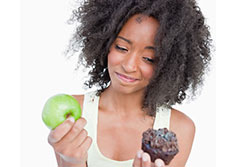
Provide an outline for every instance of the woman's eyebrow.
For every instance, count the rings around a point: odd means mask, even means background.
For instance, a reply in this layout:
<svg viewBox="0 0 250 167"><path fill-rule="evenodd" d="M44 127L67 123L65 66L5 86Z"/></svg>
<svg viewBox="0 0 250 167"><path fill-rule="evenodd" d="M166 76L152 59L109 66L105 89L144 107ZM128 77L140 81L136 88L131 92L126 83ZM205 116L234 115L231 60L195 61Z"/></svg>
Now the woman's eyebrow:
<svg viewBox="0 0 250 167"><path fill-rule="evenodd" d="M129 40L121 36L116 37L119 38L125 41L130 44L132 44L132 41ZM154 50L155 52L155 47L151 46L146 46L145 49Z"/></svg>
<svg viewBox="0 0 250 167"><path fill-rule="evenodd" d="M133 43L129 40L123 37L119 36L116 38L119 38L129 43L130 44L131 44Z"/></svg>
<svg viewBox="0 0 250 167"><path fill-rule="evenodd" d="M154 51L156 50L155 47L151 46L146 46L145 49L155 50Z"/></svg>

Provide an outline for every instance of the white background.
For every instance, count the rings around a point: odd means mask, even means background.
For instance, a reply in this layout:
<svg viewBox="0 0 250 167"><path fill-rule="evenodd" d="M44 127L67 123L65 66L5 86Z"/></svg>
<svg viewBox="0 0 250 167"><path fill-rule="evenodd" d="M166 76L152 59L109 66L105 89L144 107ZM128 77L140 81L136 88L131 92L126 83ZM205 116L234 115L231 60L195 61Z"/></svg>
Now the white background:
<svg viewBox="0 0 250 167"><path fill-rule="evenodd" d="M1 1L0 8L0 18L1 22L0 33L0 59L1 93L0 100L2 116L0 120L1 125L0 152L1 162L0 166L20 166L20 158L22 161L22 166L56 166L52 151L46 143L46 139L48 131L42 123L40 115L41 113L42 102L52 93L59 91L66 91L69 93L76 93L81 90L81 84L70 86L79 80L79 74L71 73L73 66L63 58L61 52L67 42L69 31L65 23L65 19L70 13L68 9L70 2L62 1L42 1L44 2L22 0L22 18L20 19L20 1L12 1ZM216 2L216 106L216 166L220 167L239 166L250 166L249 155L249 143L250 139L248 134L249 120L249 97L249 78L247 74L249 70L249 24L246 24L249 16L249 5L247 1L240 0L238 1ZM189 166L215 166L213 158L215 151L213 146L208 139L215 134L211 134L205 131L213 124L202 123L208 121L196 113L200 112L204 114L209 114L203 111L210 105L214 104L214 69L210 74L203 92L199 100L204 102L204 106L193 105L199 101L193 102L187 108L188 110L180 109L186 112L204 132L200 136L202 140L198 141L199 128L197 127L196 139L189 162ZM207 1L200 1L204 14L211 20L210 24L215 22L214 1ZM46 71L50 62L57 62L56 67ZM46 61L41 61L43 55L46 57L49 55L53 58ZM192 105L199 110L189 110ZM205 96L209 101L205 102L201 99ZM22 30L20 33L20 21L22 22ZM21 61L22 71L20 76L20 63ZM21 118L22 126L20 131L20 119ZM20 83L20 77L22 78L22 86ZM215 24L212 24L214 33ZM20 47L20 34L22 38ZM20 110L20 104L22 104L21 113ZM48 22L52 24L41 24ZM66 68L71 70L62 70ZM64 71L63 75L60 71ZM201 142L201 146L197 144ZM69 80L72 80L69 85ZM211 147L211 149L204 150Z"/></svg>
<svg viewBox="0 0 250 167"><path fill-rule="evenodd" d="M77 57L70 59L64 57L63 52L66 48L71 34L74 31L72 26L67 25L66 21L70 16L73 5L73 0L52 0L54 1L45 0L41 1L23 0L21 6L21 98L21 164L25 167L38 166L45 167L56 166L56 161L53 150L47 142L47 137L49 133L49 129L43 124L41 117L42 108L46 100L51 96L58 93L81 94L85 91L82 88L82 79L83 75L82 71L73 71L76 66ZM193 119L196 125L196 135L191 156L186 166L201 167L199 166L208 167L215 166L215 99L215 68L211 65L211 70L208 76L202 93L194 102L190 102L182 106L176 106L176 108L184 112ZM201 8L211 28L212 35L215 41L214 27L215 29L215 5L214 1L208 1L202 0L200 3Z"/></svg>

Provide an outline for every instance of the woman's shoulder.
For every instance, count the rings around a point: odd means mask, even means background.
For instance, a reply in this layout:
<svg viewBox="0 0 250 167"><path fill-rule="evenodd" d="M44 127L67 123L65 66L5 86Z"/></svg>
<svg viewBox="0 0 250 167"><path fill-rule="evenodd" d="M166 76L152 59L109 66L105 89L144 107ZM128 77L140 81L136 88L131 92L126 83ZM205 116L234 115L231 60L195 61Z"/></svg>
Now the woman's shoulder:
<svg viewBox="0 0 250 167"><path fill-rule="evenodd" d="M81 107L81 110L83 108L84 94L80 95L72 95L79 103Z"/></svg>
<svg viewBox="0 0 250 167"><path fill-rule="evenodd" d="M83 108L84 100L84 98L89 97L95 96L96 95L96 91L90 91L83 94L73 95L70 96L73 96L79 103L81 107L81 110Z"/></svg>
<svg viewBox="0 0 250 167"><path fill-rule="evenodd" d="M180 145L185 145L186 151L189 152L187 148L191 148L195 134L196 129L195 124L192 119L182 112L175 109L172 109L171 112L170 125L170 129L176 133L177 137L179 136L179 139Z"/></svg>
<svg viewBox="0 0 250 167"><path fill-rule="evenodd" d="M195 125L192 119L182 112L176 109L172 108L171 111L171 118L170 123L171 121L170 129L180 129L180 128L186 131L186 130L190 131L194 131L195 129Z"/></svg>
<svg viewBox="0 0 250 167"><path fill-rule="evenodd" d="M170 128L171 131L175 132L178 140L179 150L180 151L174 159L170 164L170 166L185 166L186 163L190 153L192 146L195 134L195 125L191 118L190 118L185 114L182 112L175 109L171 109Z"/></svg>

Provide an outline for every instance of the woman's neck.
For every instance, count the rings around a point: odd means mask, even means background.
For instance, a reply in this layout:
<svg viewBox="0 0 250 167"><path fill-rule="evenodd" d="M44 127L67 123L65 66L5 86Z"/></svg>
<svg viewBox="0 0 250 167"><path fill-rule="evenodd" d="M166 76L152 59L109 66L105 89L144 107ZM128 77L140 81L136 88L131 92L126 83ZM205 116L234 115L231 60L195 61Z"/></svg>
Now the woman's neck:
<svg viewBox="0 0 250 167"><path fill-rule="evenodd" d="M114 112L120 115L121 116L127 116L144 115L144 113L142 110L143 92L137 92L129 94L125 94L118 91L116 91L110 87L109 87L101 94L100 105L105 108L106 111Z"/></svg>

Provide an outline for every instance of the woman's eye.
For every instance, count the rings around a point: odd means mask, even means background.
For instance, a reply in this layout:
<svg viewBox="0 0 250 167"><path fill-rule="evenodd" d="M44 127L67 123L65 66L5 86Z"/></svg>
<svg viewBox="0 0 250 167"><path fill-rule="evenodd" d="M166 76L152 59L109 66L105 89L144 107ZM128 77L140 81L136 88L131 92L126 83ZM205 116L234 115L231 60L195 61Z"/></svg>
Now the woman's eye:
<svg viewBox="0 0 250 167"><path fill-rule="evenodd" d="M145 60L151 63L154 63L154 59L149 58L147 57L143 57L144 59Z"/></svg>
<svg viewBox="0 0 250 167"><path fill-rule="evenodd" d="M117 50L124 51L129 51L125 48L121 47L117 45L115 45L115 47Z"/></svg>

